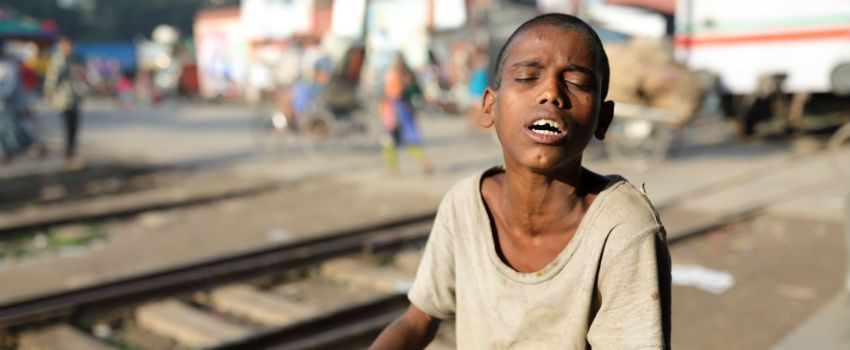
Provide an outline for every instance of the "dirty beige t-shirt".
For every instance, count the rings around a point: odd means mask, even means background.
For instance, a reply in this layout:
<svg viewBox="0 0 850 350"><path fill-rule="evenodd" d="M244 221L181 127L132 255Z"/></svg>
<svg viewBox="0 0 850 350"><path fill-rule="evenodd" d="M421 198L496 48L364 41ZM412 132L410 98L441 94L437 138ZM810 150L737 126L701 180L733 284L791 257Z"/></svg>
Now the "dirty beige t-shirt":
<svg viewBox="0 0 850 350"><path fill-rule="evenodd" d="M465 179L453 186L440 205L435 222L414 282L408 294L412 303L429 315L441 319L456 318L457 346L461 349L650 349L666 348L665 342L669 342L670 268L664 229L647 197L624 179L616 176L592 203L571 241L555 259L539 272L521 273L506 265L497 255L489 217L479 188L483 173Z"/></svg>

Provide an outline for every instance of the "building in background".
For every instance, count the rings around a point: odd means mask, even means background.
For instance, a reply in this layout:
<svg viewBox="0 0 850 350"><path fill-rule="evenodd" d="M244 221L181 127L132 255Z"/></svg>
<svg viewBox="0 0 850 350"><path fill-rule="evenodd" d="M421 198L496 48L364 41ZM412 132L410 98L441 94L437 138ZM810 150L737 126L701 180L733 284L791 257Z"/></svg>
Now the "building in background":
<svg viewBox="0 0 850 350"><path fill-rule="evenodd" d="M248 43L238 7L202 11L196 17L193 30L196 44L196 60L197 64L200 96L204 98L235 97L239 96L244 88L248 53Z"/></svg>

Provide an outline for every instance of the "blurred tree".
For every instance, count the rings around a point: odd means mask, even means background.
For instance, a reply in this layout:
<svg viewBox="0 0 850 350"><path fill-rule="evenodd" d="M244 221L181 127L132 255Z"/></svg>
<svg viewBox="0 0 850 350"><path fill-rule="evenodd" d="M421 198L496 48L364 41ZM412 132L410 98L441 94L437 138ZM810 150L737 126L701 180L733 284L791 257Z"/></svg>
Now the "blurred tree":
<svg viewBox="0 0 850 350"><path fill-rule="evenodd" d="M195 16L199 10L206 8L238 6L240 0L0 0L0 8L10 9L19 14L40 19L52 19L57 23L62 33L78 41L122 41L131 40L140 35L149 38L153 29L160 24L169 24L179 29L181 34L188 35L192 33L192 24Z"/></svg>

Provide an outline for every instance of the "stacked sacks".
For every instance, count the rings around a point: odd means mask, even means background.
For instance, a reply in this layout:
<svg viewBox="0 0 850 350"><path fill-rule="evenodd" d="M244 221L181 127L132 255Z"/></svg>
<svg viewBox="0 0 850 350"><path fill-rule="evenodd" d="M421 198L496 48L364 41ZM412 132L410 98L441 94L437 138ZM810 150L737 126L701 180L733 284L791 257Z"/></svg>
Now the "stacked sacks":
<svg viewBox="0 0 850 350"><path fill-rule="evenodd" d="M675 112L673 119L668 122L675 126L679 126L687 122L700 107L702 92L695 75L673 59L669 42L663 39L643 38L635 38L628 41L605 44L611 67L611 79L608 98L617 102L646 105Z"/></svg>

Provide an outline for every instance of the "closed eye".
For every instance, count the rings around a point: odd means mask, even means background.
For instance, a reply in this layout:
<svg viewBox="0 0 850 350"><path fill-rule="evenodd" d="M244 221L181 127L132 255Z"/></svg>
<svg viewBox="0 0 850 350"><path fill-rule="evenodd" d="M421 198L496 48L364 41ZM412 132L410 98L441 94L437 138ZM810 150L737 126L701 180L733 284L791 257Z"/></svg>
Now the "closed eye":
<svg viewBox="0 0 850 350"><path fill-rule="evenodd" d="M515 78L515 81L521 84L530 84L534 82L539 78L536 77L517 77L519 78Z"/></svg>
<svg viewBox="0 0 850 350"><path fill-rule="evenodd" d="M593 88L594 87L590 84L586 83L582 81L567 80L566 83L577 87L581 90L586 92L590 92Z"/></svg>

